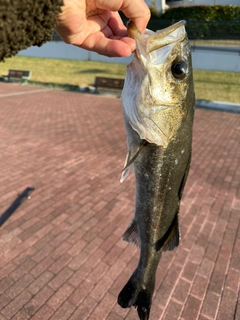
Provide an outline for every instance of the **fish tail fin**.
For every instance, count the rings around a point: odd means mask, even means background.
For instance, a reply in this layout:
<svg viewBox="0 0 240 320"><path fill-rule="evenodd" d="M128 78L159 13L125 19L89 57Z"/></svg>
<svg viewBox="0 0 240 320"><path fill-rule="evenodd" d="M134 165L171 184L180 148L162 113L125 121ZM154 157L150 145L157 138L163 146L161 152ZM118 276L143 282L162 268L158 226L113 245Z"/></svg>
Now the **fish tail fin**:
<svg viewBox="0 0 240 320"><path fill-rule="evenodd" d="M153 293L155 284L155 277L151 279L151 283L144 285L141 279L137 275L137 268L132 276L124 287L119 294L118 299L118 304L123 308L129 308L132 306L136 307L140 320L148 320L149 318L151 308L152 300Z"/></svg>

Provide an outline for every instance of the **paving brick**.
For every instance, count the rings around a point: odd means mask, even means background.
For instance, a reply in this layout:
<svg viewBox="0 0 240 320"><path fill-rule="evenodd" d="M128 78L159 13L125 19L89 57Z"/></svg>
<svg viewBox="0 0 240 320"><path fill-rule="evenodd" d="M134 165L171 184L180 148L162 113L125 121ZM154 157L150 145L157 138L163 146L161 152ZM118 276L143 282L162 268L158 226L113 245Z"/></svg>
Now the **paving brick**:
<svg viewBox="0 0 240 320"><path fill-rule="evenodd" d="M109 277L109 269L107 265L104 262L100 261L96 264L96 265L91 271L91 272L88 277L88 281L89 281L94 284L98 282L98 281L106 272Z"/></svg>
<svg viewBox="0 0 240 320"><path fill-rule="evenodd" d="M54 248L49 242L48 244L42 247L32 258L32 259L38 263L45 258L49 256L50 256L51 252L55 249Z"/></svg>
<svg viewBox="0 0 240 320"><path fill-rule="evenodd" d="M203 257L203 258L199 267L197 271L197 273L205 277L208 277L209 278L212 273L212 271L214 267L214 262L208 258Z"/></svg>
<svg viewBox="0 0 240 320"><path fill-rule="evenodd" d="M198 317L199 312L201 304L201 300L197 299L197 298L190 295L189 295L184 306L184 308L181 317L182 318L187 320L188 319L197 319Z"/></svg>
<svg viewBox="0 0 240 320"><path fill-rule="evenodd" d="M173 289L173 286L170 284L166 282L162 282L159 288L157 289L155 297L156 300L159 301L159 305L164 308L167 304L169 298L172 293Z"/></svg>
<svg viewBox="0 0 240 320"><path fill-rule="evenodd" d="M169 268L164 278L164 282L165 281L170 284L174 285L177 281L182 270L181 266L177 265L178 264L174 265L172 262L171 267L172 268ZM161 268L161 265L160 266Z"/></svg>
<svg viewBox="0 0 240 320"><path fill-rule="evenodd" d="M186 300L190 290L191 284L190 282L185 279L181 278L180 278L177 283L173 293L173 298L179 302L181 302L183 304Z"/></svg>
<svg viewBox="0 0 240 320"><path fill-rule="evenodd" d="M12 272L11 272L10 276L16 281L20 279L23 275L33 268L36 264L31 258L28 258L26 261Z"/></svg>
<svg viewBox="0 0 240 320"><path fill-rule="evenodd" d="M121 308L116 302L111 312L116 313L119 317L120 315L121 319L127 319L127 315L129 314L129 309L127 308Z"/></svg>
<svg viewBox="0 0 240 320"><path fill-rule="evenodd" d="M201 314L210 318L215 319L217 313L220 297L220 296L210 291L208 291L204 299L201 311Z"/></svg>
<svg viewBox="0 0 240 320"><path fill-rule="evenodd" d="M64 253L66 257L67 256L67 252L66 255L65 252L69 250L71 248L71 244L70 244L66 242L62 242L61 244L54 249L51 253L51 257L56 260L60 258L64 255Z"/></svg>
<svg viewBox="0 0 240 320"><path fill-rule="evenodd" d="M105 319L108 315L115 303L116 299L114 296L107 292L104 296L104 297L100 302L89 316L89 319L93 319L91 320L98 319ZM97 301L99 301L98 299Z"/></svg>
<svg viewBox="0 0 240 320"><path fill-rule="evenodd" d="M46 286L45 286L34 296L33 296L31 300L25 305L24 304L24 308L30 316L33 316L36 312L38 310L44 305L49 298L53 295L54 291L50 288Z"/></svg>
<svg viewBox="0 0 240 320"><path fill-rule="evenodd" d="M28 291L29 291L34 295L42 289L54 276L53 272L45 271L34 281L28 286Z"/></svg>
<svg viewBox="0 0 240 320"><path fill-rule="evenodd" d="M236 306L237 301L236 300L236 292L228 288L225 288L223 295L221 299L220 304L217 315L217 320L226 319L226 320L230 320L235 318Z"/></svg>
<svg viewBox="0 0 240 320"><path fill-rule="evenodd" d="M117 246L112 247L108 253L104 256L103 260L106 264L110 265L114 263L122 251L122 248L121 248L116 245Z"/></svg>
<svg viewBox="0 0 240 320"><path fill-rule="evenodd" d="M70 233L66 231L62 231L59 235L55 236L57 237L55 238L51 241L51 246L56 247L57 247L64 241L69 237Z"/></svg>
<svg viewBox="0 0 240 320"><path fill-rule="evenodd" d="M11 300L11 298L5 294L3 292L0 296L0 310L2 309L7 305L8 305Z"/></svg>
<svg viewBox="0 0 240 320"><path fill-rule="evenodd" d="M110 312L106 319L107 320L122 320L123 318L115 312Z"/></svg>
<svg viewBox="0 0 240 320"><path fill-rule="evenodd" d="M212 291L217 294L220 295L222 291L222 288L224 284L227 272L229 261L229 260L224 257L220 256L219 256L214 267L214 269L211 277L209 286L209 290Z"/></svg>
<svg viewBox="0 0 240 320"><path fill-rule="evenodd" d="M67 300L57 309L57 311L49 318L52 320L68 319L69 317L74 311L76 307L76 306L72 304Z"/></svg>
<svg viewBox="0 0 240 320"><path fill-rule="evenodd" d="M210 242L209 241L204 254L205 257L214 261L216 260L218 254L220 243L217 244Z"/></svg>
<svg viewBox="0 0 240 320"><path fill-rule="evenodd" d="M198 267L198 264L193 262L190 260L188 260L185 265L181 276L187 280L189 281L193 281L194 277L195 277L196 271Z"/></svg>
<svg viewBox="0 0 240 320"><path fill-rule="evenodd" d="M113 280L106 275L104 275L99 281L93 289L94 290L91 290L90 296L96 300L99 301L105 293L110 287L113 282Z"/></svg>
<svg viewBox="0 0 240 320"><path fill-rule="evenodd" d="M229 268L227 274L226 283L225 281L225 286L230 289L231 289L236 292L238 291L238 287L240 283L240 275L239 270L236 270L232 268Z"/></svg>
<svg viewBox="0 0 240 320"><path fill-rule="evenodd" d="M12 262L10 262L6 264L1 268L0 277L1 281L3 279L15 269L16 269L17 266Z"/></svg>
<svg viewBox="0 0 240 320"><path fill-rule="evenodd" d="M84 251L88 253L89 254L93 253L96 249L96 248L100 247L100 246L103 241L101 238L97 237L95 237L89 244L84 247Z"/></svg>
<svg viewBox="0 0 240 320"><path fill-rule="evenodd" d="M72 260L72 257L68 254L64 254L60 256L48 269L50 271L56 274L65 266L69 264L68 263Z"/></svg>
<svg viewBox="0 0 240 320"><path fill-rule="evenodd" d="M164 311L164 308L158 304L158 300L155 300L154 298L153 303L151 309L150 315L150 319L159 319L159 320L163 318L162 316ZM134 315L136 319L136 312ZM126 316L126 319L128 319L128 316Z"/></svg>
<svg viewBox="0 0 240 320"><path fill-rule="evenodd" d="M70 268L66 267L64 267L48 284L53 290L57 290L62 284L70 278L73 273L73 272Z"/></svg>
<svg viewBox="0 0 240 320"><path fill-rule="evenodd" d="M197 274L193 282L190 293L194 296L200 299L203 299L208 287L209 279L207 278Z"/></svg>
<svg viewBox="0 0 240 320"><path fill-rule="evenodd" d="M0 318L17 320L38 319L115 319L136 320L137 314L135 308L123 309L115 302L119 293L138 264L139 250L120 239L134 214L134 175L130 176L123 185L119 183L119 176L126 154L126 139L122 116L120 100L93 95L51 90L32 93L32 87L1 83L0 92L21 92L25 94L1 96L0 155L2 173L0 191L1 195L0 204L3 212L26 186L35 186L31 200L23 202L20 207L1 227L0 244L0 283L2 312ZM233 304L238 298L240 273L239 266L240 228L239 224L240 174L239 167L240 155L239 142L240 138L239 115L199 109L195 113L192 165L186 186L180 212L180 223L182 231L182 239L178 248L163 254L157 271L155 292L150 319L163 320L181 319L216 320L226 319L229 304L229 315L239 318L240 308Z"/></svg>
<svg viewBox="0 0 240 320"><path fill-rule="evenodd" d="M179 246L174 255L173 261L177 263L176 264L180 265L182 267L185 265L187 258L189 254L189 250L185 249L186 248Z"/></svg>
<svg viewBox="0 0 240 320"><path fill-rule="evenodd" d="M78 270L85 261L86 260L88 259L89 255L87 252L82 251L77 255L76 255L68 265L68 267L69 267L73 270ZM104 255L104 252L103 253Z"/></svg>
<svg viewBox="0 0 240 320"><path fill-rule="evenodd" d="M112 265L108 270L107 268L107 273L108 277L114 280L115 280L124 269L126 265L124 261L120 259L119 258L117 263Z"/></svg>
<svg viewBox="0 0 240 320"><path fill-rule="evenodd" d="M87 280L83 280L80 285L75 289L73 293L69 296L68 301L72 303L73 305L78 306L81 302L84 299L88 296L89 296L90 289L92 289L93 285Z"/></svg>
<svg viewBox="0 0 240 320"><path fill-rule="evenodd" d="M209 320L214 318L205 317L204 315L200 314L198 318L198 320Z"/></svg>
<svg viewBox="0 0 240 320"><path fill-rule="evenodd" d="M1 310L2 315L6 317L6 319L9 319L14 316L17 312L19 310L30 300L32 296L31 295L28 291L24 291L20 294L7 305L6 306L6 307Z"/></svg>
<svg viewBox="0 0 240 320"><path fill-rule="evenodd" d="M180 317L183 306L182 304L173 299L172 298L169 302L165 312L163 314L162 318L168 320L178 320Z"/></svg>
<svg viewBox="0 0 240 320"><path fill-rule="evenodd" d="M48 267L52 265L54 261L54 259L50 256L48 256L41 261L33 268L30 270L30 274L31 274L36 278L41 274L48 269Z"/></svg>
<svg viewBox="0 0 240 320"><path fill-rule="evenodd" d="M13 285L14 281L11 277L6 276L6 277L1 280L0 283L0 294L4 293L9 287Z"/></svg>
<svg viewBox="0 0 240 320"><path fill-rule="evenodd" d="M57 310L60 306L67 298L73 291L74 289L74 287L66 283L64 283L56 292L47 302L47 304L53 311Z"/></svg>
<svg viewBox="0 0 240 320"><path fill-rule="evenodd" d="M4 292L12 299L13 299L24 290L26 290L26 287L31 283L34 281L34 277L32 275L28 274L25 274L17 281L8 289Z"/></svg>
<svg viewBox="0 0 240 320"><path fill-rule="evenodd" d="M76 320L83 319L83 320L88 318L88 316L97 304L97 301L92 298L88 296L83 300L81 304L71 316L69 319L70 320Z"/></svg>
<svg viewBox="0 0 240 320"><path fill-rule="evenodd" d="M30 314L28 314L26 310L23 308L19 310L11 319L16 320L23 320L30 319L32 318Z"/></svg>
<svg viewBox="0 0 240 320"><path fill-rule="evenodd" d="M50 319L51 315L55 312L47 305L43 305L43 307L38 310L31 318L33 320L37 320ZM60 317L59 319L61 319Z"/></svg>

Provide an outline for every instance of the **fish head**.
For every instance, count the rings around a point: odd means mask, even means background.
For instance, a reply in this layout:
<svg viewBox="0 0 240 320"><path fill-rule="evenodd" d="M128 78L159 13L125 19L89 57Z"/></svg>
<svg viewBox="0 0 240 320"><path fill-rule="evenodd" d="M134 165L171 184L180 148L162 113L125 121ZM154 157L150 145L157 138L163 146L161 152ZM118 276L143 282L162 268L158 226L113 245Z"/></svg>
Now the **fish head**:
<svg viewBox="0 0 240 320"><path fill-rule="evenodd" d="M136 47L133 60L127 67L125 83L122 94L122 98L124 114L134 130L138 132L140 138L164 147L174 138L186 117L189 109L194 107L194 96L191 57L191 52L185 29L185 21L181 21L171 26L156 32L147 29L143 35L131 21L128 25L128 35L136 40Z"/></svg>

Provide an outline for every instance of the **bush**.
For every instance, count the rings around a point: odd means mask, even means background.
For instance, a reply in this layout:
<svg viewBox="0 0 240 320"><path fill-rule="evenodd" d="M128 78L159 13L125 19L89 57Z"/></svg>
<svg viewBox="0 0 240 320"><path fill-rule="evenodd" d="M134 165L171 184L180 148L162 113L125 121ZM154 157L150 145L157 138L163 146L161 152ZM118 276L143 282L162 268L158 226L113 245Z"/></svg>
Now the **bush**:
<svg viewBox="0 0 240 320"><path fill-rule="evenodd" d="M166 27L180 20L186 20L187 22L186 29L188 33L188 37L191 39L240 39L240 6L224 5L221 6L201 6L179 7L171 8L169 9L157 19L151 19L148 25L148 28L155 31Z"/></svg>
<svg viewBox="0 0 240 320"><path fill-rule="evenodd" d="M240 21L240 6L226 5L219 5L217 6L197 6L179 7L171 8L161 15L159 19L166 20L172 20L170 19L179 20L183 20L181 19L192 21L230 21Z"/></svg>

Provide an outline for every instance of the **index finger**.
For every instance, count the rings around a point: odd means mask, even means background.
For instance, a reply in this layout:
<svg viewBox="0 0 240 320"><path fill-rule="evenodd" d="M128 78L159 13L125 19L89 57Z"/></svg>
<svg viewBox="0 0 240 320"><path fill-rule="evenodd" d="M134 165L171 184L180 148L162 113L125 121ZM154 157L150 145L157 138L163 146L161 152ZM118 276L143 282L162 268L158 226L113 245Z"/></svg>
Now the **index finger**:
<svg viewBox="0 0 240 320"><path fill-rule="evenodd" d="M123 5L122 3L121 11L125 14L127 18L131 19L135 24L138 29L142 32L145 30L150 18L150 10L146 3L142 0L123 0Z"/></svg>
<svg viewBox="0 0 240 320"><path fill-rule="evenodd" d="M110 0L112 1L106 0L95 0L95 5L100 9L108 10L113 11L117 11L121 10L126 16L128 18L132 20L140 31L143 32L145 29L147 25L150 18L150 10L146 3L142 0Z"/></svg>

